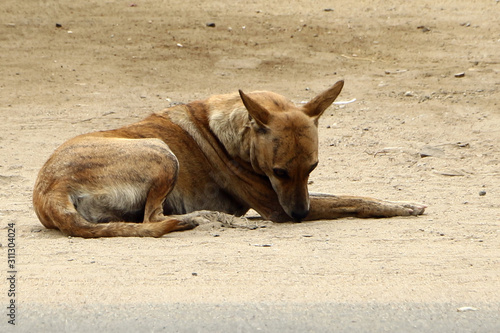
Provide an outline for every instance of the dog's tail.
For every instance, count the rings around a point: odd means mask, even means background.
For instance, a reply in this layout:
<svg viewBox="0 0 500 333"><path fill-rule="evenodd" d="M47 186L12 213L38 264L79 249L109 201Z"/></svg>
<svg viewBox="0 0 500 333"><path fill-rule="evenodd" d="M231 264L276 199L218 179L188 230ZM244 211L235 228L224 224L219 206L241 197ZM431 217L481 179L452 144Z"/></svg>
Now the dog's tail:
<svg viewBox="0 0 500 333"><path fill-rule="evenodd" d="M174 230L180 221L174 218L168 218L164 221L149 223L117 222L101 223L92 223L87 220L77 211L68 194L55 191L41 195L36 190L33 197L34 208L38 217L44 226L50 229L58 229L66 235L71 236L87 238L110 237L160 237Z"/></svg>

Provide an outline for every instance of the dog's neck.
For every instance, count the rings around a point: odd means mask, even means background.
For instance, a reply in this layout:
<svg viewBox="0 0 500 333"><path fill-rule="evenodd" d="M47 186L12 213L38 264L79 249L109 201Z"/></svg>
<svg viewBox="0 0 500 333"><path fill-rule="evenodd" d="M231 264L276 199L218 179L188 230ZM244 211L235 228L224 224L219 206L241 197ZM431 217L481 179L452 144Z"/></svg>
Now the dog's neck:
<svg viewBox="0 0 500 333"><path fill-rule="evenodd" d="M229 160L238 164L246 170L259 175L263 175L262 171L256 163L251 157L252 141L252 133L249 115L240 98L236 93L231 96L222 98L219 96L212 96L207 101L195 102L185 105L169 108L159 115L165 116L188 132L197 142L200 147L205 147L206 150L210 149L205 141L210 141L208 136L213 135L217 138L218 144L222 144L224 149L228 156ZM200 136L206 135L205 139L201 138ZM211 145L215 145L214 141Z"/></svg>
<svg viewBox="0 0 500 333"><path fill-rule="evenodd" d="M209 119L209 125L211 130L217 137L231 157L236 159L237 158L245 162L251 163L250 158L251 137L250 122L248 113L242 104L241 105L228 112L222 112L219 110L210 110Z"/></svg>

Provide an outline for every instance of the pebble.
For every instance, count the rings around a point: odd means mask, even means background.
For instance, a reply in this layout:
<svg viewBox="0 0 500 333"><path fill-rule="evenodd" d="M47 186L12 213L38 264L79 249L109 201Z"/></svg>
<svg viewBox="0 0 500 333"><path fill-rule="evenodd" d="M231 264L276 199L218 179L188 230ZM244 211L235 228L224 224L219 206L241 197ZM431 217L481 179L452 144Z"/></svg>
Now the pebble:
<svg viewBox="0 0 500 333"><path fill-rule="evenodd" d="M456 73L454 76L457 78L461 78L465 76L465 72L460 72L462 73Z"/></svg>
<svg viewBox="0 0 500 333"><path fill-rule="evenodd" d="M479 196L485 196L486 195L486 191L483 190L479 192Z"/></svg>
<svg viewBox="0 0 500 333"><path fill-rule="evenodd" d="M457 312L462 312L473 311L477 311L478 309L474 307L466 306L458 308L457 307Z"/></svg>
<svg viewBox="0 0 500 333"><path fill-rule="evenodd" d="M207 25L205 26L210 27L216 27L216 24L212 22L210 22L205 24Z"/></svg>
<svg viewBox="0 0 500 333"><path fill-rule="evenodd" d="M445 153L443 150L437 147L427 145L423 147L422 148L419 153L421 158L426 157L441 157L446 154Z"/></svg>

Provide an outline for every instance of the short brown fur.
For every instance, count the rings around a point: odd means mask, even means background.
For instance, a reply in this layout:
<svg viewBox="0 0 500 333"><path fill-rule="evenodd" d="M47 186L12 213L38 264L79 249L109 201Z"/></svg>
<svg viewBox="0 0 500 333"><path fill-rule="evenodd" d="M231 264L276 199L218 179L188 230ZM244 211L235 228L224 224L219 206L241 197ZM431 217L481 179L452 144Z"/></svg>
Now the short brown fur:
<svg viewBox="0 0 500 333"><path fill-rule="evenodd" d="M203 218L202 210L218 211L240 216L253 207L264 218L277 222L328 219L350 216L363 217L385 217L423 214L426 207L422 204L383 201L370 198L309 193L307 188L308 176L318 163L318 119L339 94L343 86L343 80L339 82L303 106L296 106L282 96L269 92L256 92L214 96L202 101L171 107L140 122L114 130L90 133L71 139L56 150L40 171L34 189L33 201L36 214L46 227L58 229L67 235L85 237L138 236L159 237L169 232L194 228Z"/></svg>

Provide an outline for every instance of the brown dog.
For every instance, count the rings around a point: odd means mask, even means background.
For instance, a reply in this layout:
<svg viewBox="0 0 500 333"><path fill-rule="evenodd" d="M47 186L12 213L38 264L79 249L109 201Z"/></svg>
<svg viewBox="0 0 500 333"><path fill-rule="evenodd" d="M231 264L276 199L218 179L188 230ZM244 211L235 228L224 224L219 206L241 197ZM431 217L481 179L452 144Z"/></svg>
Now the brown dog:
<svg viewBox="0 0 500 333"><path fill-rule="evenodd" d="M206 100L171 107L140 122L114 130L91 133L71 139L56 150L40 171L34 190L34 208L41 222L48 228L56 228L69 235L85 237L142 236L159 237L171 231L194 228L202 215L195 212L202 210L218 211L240 216L252 208L265 218L276 222L327 219L349 216L366 217L384 217L422 214L426 207L420 204L384 201L368 198L320 194L314 195L308 192L308 177L318 163L318 119L337 97L343 86L343 80L300 107L273 92L256 92L214 96Z"/></svg>

